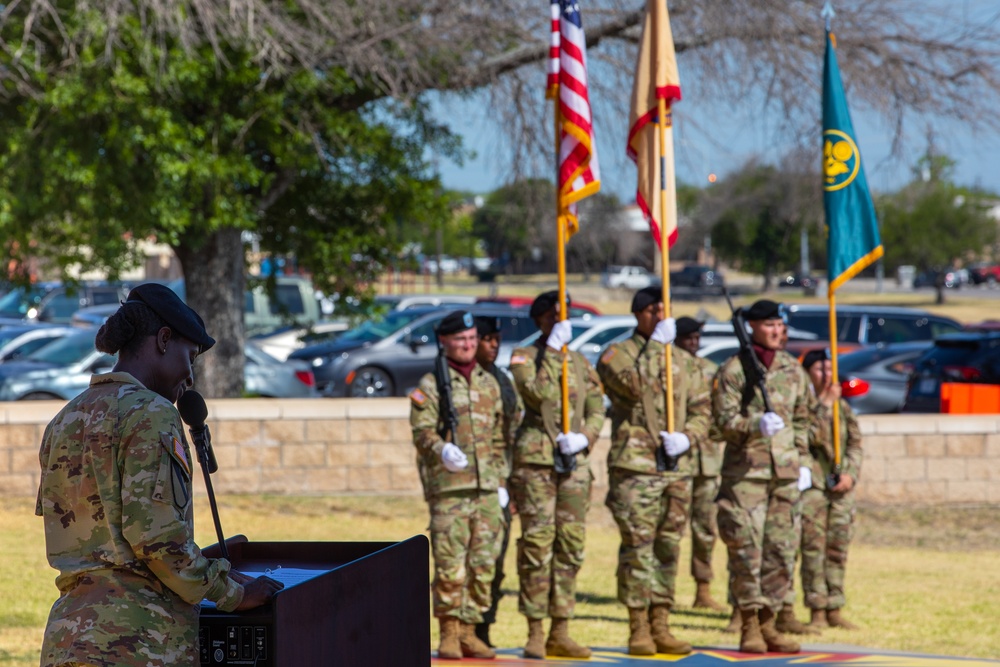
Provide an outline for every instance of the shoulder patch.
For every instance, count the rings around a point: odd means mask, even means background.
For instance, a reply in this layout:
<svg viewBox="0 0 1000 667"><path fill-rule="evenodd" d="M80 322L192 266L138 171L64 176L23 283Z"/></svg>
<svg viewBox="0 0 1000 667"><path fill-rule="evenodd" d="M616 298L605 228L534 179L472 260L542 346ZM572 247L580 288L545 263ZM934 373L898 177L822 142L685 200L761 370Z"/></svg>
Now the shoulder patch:
<svg viewBox="0 0 1000 667"><path fill-rule="evenodd" d="M177 438L173 436L171 443L171 452L176 459L180 462L190 477L191 474L191 469L183 443Z"/></svg>
<svg viewBox="0 0 1000 667"><path fill-rule="evenodd" d="M517 365L521 365L527 362L527 357L523 355L518 354L511 356L510 366Z"/></svg>
<svg viewBox="0 0 1000 667"><path fill-rule="evenodd" d="M606 364L609 363L616 353L616 348L612 346L607 349L600 359L601 362Z"/></svg>
<svg viewBox="0 0 1000 667"><path fill-rule="evenodd" d="M423 406L427 400L427 396L421 389L417 388L412 391L409 396L414 403L419 406Z"/></svg>

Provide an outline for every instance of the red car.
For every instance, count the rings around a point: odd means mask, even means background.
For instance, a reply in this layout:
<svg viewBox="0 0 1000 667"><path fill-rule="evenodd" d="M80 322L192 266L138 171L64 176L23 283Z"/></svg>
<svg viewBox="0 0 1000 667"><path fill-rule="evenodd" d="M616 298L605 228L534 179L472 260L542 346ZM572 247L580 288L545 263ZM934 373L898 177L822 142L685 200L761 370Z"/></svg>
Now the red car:
<svg viewBox="0 0 1000 667"><path fill-rule="evenodd" d="M494 297L481 297L476 299L476 303L491 303L504 304L514 307L520 307L529 308L535 297L506 297L496 296ZM569 317L585 317L602 314L597 309L589 305L581 303L571 300Z"/></svg>

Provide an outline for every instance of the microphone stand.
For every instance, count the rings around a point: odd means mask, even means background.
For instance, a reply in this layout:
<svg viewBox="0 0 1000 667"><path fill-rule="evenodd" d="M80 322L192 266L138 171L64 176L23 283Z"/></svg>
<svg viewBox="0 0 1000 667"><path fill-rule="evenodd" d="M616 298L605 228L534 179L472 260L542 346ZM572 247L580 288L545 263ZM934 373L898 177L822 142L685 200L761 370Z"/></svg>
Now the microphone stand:
<svg viewBox="0 0 1000 667"><path fill-rule="evenodd" d="M218 467L213 456L209 449L208 440L208 425L198 428L190 427L189 432L194 443L198 459L203 472L207 492L220 550L223 558L229 560L229 554L222 529L217 505L210 474Z"/></svg>

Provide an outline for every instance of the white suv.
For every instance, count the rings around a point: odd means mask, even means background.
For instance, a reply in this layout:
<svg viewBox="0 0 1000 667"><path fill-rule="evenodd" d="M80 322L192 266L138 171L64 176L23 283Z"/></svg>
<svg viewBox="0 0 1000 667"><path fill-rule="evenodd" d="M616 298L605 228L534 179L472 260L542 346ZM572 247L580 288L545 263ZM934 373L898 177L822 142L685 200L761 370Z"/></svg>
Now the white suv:
<svg viewBox="0 0 1000 667"><path fill-rule="evenodd" d="M638 266L609 266L602 275L602 283L605 288L621 288L633 290L642 289L649 286L653 283L653 276L645 268Z"/></svg>

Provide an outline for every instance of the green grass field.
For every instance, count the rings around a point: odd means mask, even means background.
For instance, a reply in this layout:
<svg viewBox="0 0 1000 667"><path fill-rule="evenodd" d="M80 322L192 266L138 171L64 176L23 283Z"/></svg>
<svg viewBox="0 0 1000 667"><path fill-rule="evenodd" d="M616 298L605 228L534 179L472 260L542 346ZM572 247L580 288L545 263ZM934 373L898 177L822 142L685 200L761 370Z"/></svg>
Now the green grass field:
<svg viewBox="0 0 1000 667"><path fill-rule="evenodd" d="M890 509L862 508L848 571L848 617L863 627L858 631L829 630L812 642L968 657L1000 658L1000 626L996 622L997 601L1000 597L1000 508L940 508ZM344 541L357 540L398 540L426 531L427 510L420 498L375 496L310 498L227 496L219 499L221 520L226 534L244 533L252 540ZM47 610L56 596L53 571L47 566L40 520L33 516L33 500L0 498L0 638L0 667L35 667ZM627 639L627 614L615 598L615 573L618 534L597 493L589 518L586 561L579 578L577 618L572 627L576 638L595 646L623 646ZM737 637L720 633L727 620L724 615L690 610L695 587L684 566L678 581L678 604L671 619L676 635L699 646L735 646ZM493 634L494 642L503 647L521 646L527 626L516 610L516 574L505 581L506 593ZM204 546L215 541L206 498L197 498L197 540ZM712 587L716 599L725 599L724 578L718 576ZM715 563L718 574L726 572L722 546L716 546ZM507 558L507 572L515 572L512 551ZM690 544L685 539L683 556L686 562ZM799 605L800 619L806 611Z"/></svg>

